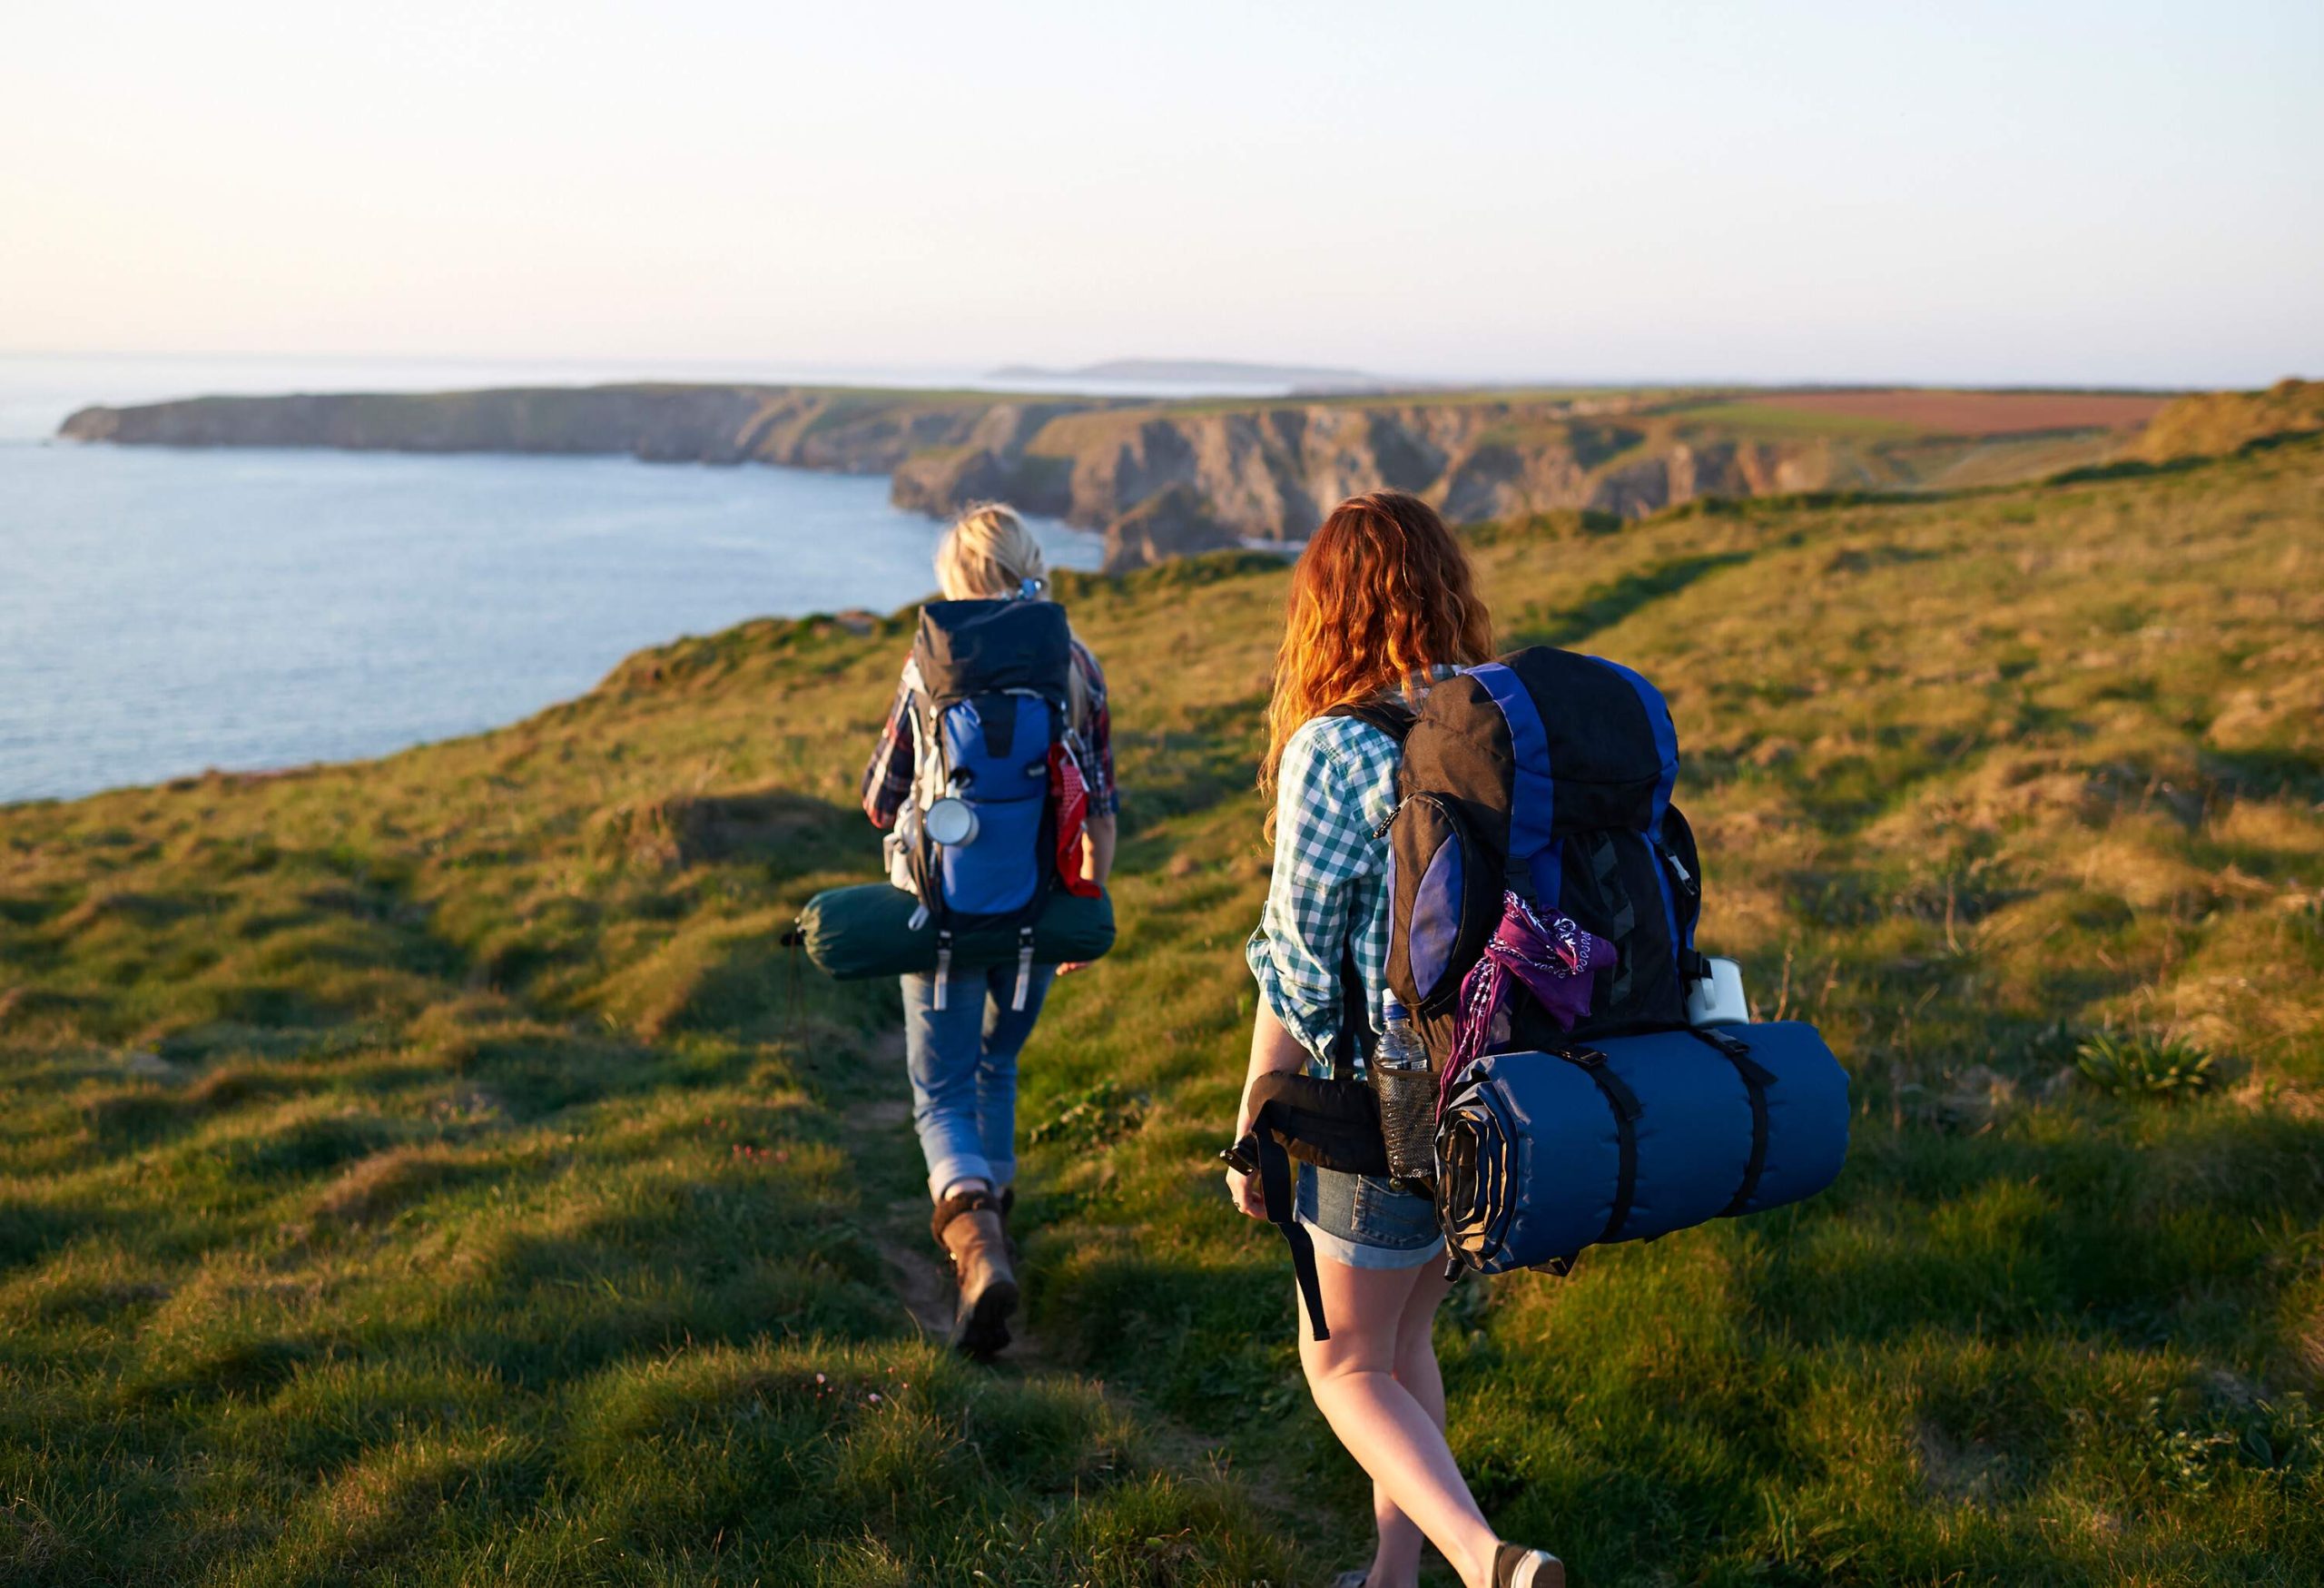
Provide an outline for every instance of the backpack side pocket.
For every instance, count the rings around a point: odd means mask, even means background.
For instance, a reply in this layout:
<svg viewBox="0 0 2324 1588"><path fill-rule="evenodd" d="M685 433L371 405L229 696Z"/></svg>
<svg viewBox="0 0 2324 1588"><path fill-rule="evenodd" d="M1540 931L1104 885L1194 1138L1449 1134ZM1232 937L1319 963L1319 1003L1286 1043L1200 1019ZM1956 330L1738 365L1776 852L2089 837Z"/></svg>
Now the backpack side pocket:
<svg viewBox="0 0 2324 1588"><path fill-rule="evenodd" d="M1462 981L1481 955L1499 918L1502 899L1501 867L1483 864L1481 850L1451 802L1423 793L1403 801L1389 826L1389 867L1385 880L1391 912L1386 973L1388 985L1418 1018L1433 1052L1438 1050L1437 1028L1443 1024L1449 1038L1450 1019L1457 1008Z"/></svg>

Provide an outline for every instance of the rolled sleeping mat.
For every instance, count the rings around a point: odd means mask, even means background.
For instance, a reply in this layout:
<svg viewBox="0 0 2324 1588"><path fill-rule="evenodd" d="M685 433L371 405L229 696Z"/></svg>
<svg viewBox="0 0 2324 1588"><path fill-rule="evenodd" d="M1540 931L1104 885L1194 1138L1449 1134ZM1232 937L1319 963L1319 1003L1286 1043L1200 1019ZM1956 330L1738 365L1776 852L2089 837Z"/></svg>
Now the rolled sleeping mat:
<svg viewBox="0 0 2324 1588"><path fill-rule="evenodd" d="M1784 1021L1600 1039L1567 1056L1530 1050L1477 1059L1457 1078L1439 1124L1439 1211L1454 1257L1488 1274L1557 1262L1592 1244L1649 1238L1708 1221L1802 1200L1832 1184L1847 1149L1848 1077L1814 1027Z"/></svg>
<svg viewBox="0 0 2324 1588"><path fill-rule="evenodd" d="M937 930L928 920L912 925L921 905L917 897L885 882L826 890L812 898L802 912L795 930L811 961L834 979L847 981L933 972L938 957ZM1095 960L1111 949L1116 934L1110 896L1083 897L1053 888L1034 929L1034 963L1047 965ZM951 965L956 972L1016 963L1019 946L1018 929L1006 926L953 932Z"/></svg>

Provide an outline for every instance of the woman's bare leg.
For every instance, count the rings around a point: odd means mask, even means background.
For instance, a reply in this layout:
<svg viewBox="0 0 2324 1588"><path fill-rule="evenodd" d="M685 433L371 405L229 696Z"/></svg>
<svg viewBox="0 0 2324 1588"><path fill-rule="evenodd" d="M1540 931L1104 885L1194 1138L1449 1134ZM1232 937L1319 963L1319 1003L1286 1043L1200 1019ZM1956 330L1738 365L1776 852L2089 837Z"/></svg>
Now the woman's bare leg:
<svg viewBox="0 0 2324 1588"><path fill-rule="evenodd" d="M1435 1312L1450 1287L1435 1261L1421 1266L1397 1326L1393 1376L1423 1408L1441 1434L1446 1425L1442 1378L1433 1349L1433 1328ZM1383 1486L1374 1484L1377 1546L1367 1574L1367 1588L1403 1588L1416 1583L1424 1537L1416 1524L1403 1514Z"/></svg>
<svg viewBox="0 0 2324 1588"><path fill-rule="evenodd" d="M1400 1270L1355 1269L1318 1253L1317 1267L1325 1316L1333 1327L1330 1340L1315 1342L1300 1311L1300 1353L1311 1392L1336 1435L1374 1482L1383 1551L1410 1549L1410 1560L1375 1560L1375 1565L1398 1571L1377 1588L1402 1588L1417 1570L1418 1551L1397 1524L1415 1527L1443 1553L1469 1588L1489 1588L1497 1539L1473 1501L1444 1440L1443 1391L1424 1324L1443 1297L1443 1283L1432 1263ZM1418 1391L1402 1381L1404 1370L1415 1380Z"/></svg>

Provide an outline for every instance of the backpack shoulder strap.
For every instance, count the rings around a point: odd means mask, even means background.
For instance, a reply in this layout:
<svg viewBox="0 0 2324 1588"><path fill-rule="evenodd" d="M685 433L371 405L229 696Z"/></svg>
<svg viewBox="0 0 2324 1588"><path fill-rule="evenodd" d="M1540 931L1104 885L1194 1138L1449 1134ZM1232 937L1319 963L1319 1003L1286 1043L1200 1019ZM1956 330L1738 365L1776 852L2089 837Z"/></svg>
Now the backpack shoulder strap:
<svg viewBox="0 0 2324 1588"><path fill-rule="evenodd" d="M1410 705L1398 697L1383 695L1360 702L1349 702L1332 707L1322 715L1326 717L1346 717L1364 722L1386 735L1400 746L1405 742L1418 715Z"/></svg>
<svg viewBox="0 0 2324 1588"><path fill-rule="evenodd" d="M1326 1056L1330 1079L1335 1081L1353 1081L1359 1059L1367 1065L1377 1044L1373 1027L1371 1008L1354 953L1353 934L1344 942L1339 972L1342 1000L1340 1027Z"/></svg>
<svg viewBox="0 0 2324 1588"><path fill-rule="evenodd" d="M1327 1057L1332 1078L1340 1081L1353 1079L1357 1060L1368 1061L1374 1044L1370 1000L1363 984L1351 938L1344 944L1341 969L1342 1014L1341 1030ZM1322 714L1326 717L1344 717L1363 722L1386 735L1401 748L1406 740L1418 715L1402 697L1381 694L1364 701L1344 703Z"/></svg>

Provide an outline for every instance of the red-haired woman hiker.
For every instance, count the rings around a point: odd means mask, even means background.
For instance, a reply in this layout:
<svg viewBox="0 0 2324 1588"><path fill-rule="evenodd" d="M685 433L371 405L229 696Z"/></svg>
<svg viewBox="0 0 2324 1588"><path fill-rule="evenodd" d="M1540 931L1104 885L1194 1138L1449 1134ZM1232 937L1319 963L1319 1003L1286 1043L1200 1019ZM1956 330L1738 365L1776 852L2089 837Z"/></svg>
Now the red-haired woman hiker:
<svg viewBox="0 0 2324 1588"><path fill-rule="evenodd" d="M1329 711L1394 694L1415 705L1433 681L1492 657L1491 616L1475 594L1468 557L1432 508L1406 493L1383 491L1342 502L1309 541L1295 568L1268 716L1269 744L1260 784L1275 793L1273 880L1261 924L1247 951L1261 992L1236 1139L1251 1129L1250 1080L1269 1073L1324 1067L1347 1007L1342 968L1351 959L1363 982L1363 1008L1379 1009L1388 939L1384 824L1395 803L1400 745L1377 725ZM1480 1512L1446 1445L1443 1386L1431 1336L1434 1316L1449 1287L1433 1204L1381 1180L1300 1165L1298 1213L1313 1241L1330 1339L1318 1343L1301 1311L1301 1361L1315 1402L1347 1450L1374 1480L1377 1544L1368 1570L1344 1575L1336 1588L1414 1588L1423 1538L1435 1544L1470 1588L1562 1588L1564 1569L1551 1554L1502 1543ZM1229 1170L1229 1191L1246 1214L1264 1218L1256 1180Z"/></svg>

